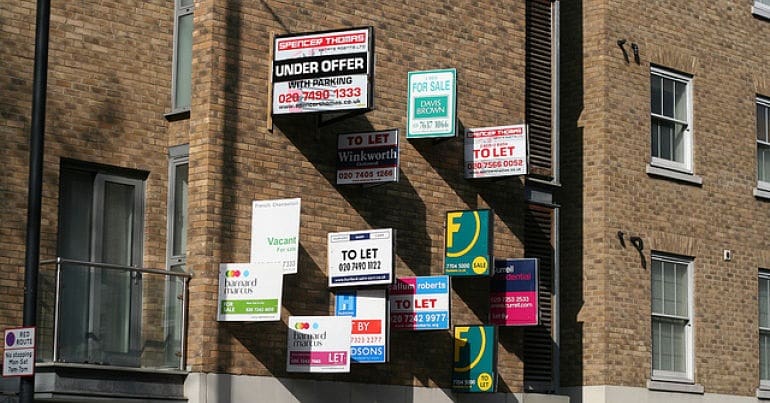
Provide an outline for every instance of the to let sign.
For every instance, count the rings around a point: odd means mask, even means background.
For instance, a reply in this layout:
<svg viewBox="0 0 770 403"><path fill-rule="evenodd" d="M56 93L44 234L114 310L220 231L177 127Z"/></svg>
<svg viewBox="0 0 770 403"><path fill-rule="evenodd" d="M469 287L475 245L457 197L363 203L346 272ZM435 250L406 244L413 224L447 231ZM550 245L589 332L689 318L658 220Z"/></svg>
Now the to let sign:
<svg viewBox="0 0 770 403"><path fill-rule="evenodd" d="M472 129L465 129L465 178L487 178L520 175L527 175L527 125L522 125L494 127Z"/></svg>
<svg viewBox="0 0 770 403"><path fill-rule="evenodd" d="M35 348L35 327L29 327L27 328L22 328L6 329L4 338L5 344L3 366L3 377L24 376L34 376Z"/></svg>

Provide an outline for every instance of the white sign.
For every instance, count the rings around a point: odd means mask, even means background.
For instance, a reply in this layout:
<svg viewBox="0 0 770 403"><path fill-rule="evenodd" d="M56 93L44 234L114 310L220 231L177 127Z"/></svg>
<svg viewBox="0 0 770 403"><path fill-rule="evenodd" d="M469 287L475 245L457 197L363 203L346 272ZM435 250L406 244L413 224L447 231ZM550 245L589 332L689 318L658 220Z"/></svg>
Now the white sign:
<svg viewBox="0 0 770 403"><path fill-rule="evenodd" d="M398 130L361 133L342 134L338 135L337 156L337 184L367 184L391 182L397 182L399 169Z"/></svg>
<svg viewBox="0 0 770 403"><path fill-rule="evenodd" d="M448 329L450 321L449 296L449 277L445 275L437 276L403 277L398 278L394 284L389 287L390 315L391 326L395 330L431 330Z"/></svg>
<svg viewBox="0 0 770 403"><path fill-rule="evenodd" d="M456 69L446 69L444 70L418 71L408 73L408 87L407 138L451 137L455 136L456 124Z"/></svg>
<svg viewBox="0 0 770 403"><path fill-rule="evenodd" d="M392 229L379 229L377 230L332 233L328 233L328 287L335 287L363 285L390 284L393 280L393 253L394 235Z"/></svg>
<svg viewBox="0 0 770 403"><path fill-rule="evenodd" d="M519 175L527 175L527 125L506 126L466 129L465 134L465 178L484 178Z"/></svg>
<svg viewBox="0 0 770 403"><path fill-rule="evenodd" d="M333 373L338 372L350 372L351 322L351 316L290 316L288 324L287 349L287 372Z"/></svg>
<svg viewBox="0 0 770 403"><path fill-rule="evenodd" d="M254 201L252 212L251 256L249 260L253 263L277 263L281 264L284 274L292 274L297 273L298 261L300 210L300 198L284 199L258 201Z"/></svg>
<svg viewBox="0 0 770 403"><path fill-rule="evenodd" d="M273 115L286 114L371 109L371 87L373 71L373 29L368 27L353 30L321 32L298 35L285 35L277 36L274 42L273 78Z"/></svg>
<svg viewBox="0 0 770 403"><path fill-rule="evenodd" d="M354 363L384 363L388 361L389 352L388 342L387 302L385 289L342 290L335 294L335 316L352 316L351 339L351 358Z"/></svg>
<svg viewBox="0 0 770 403"><path fill-rule="evenodd" d="M24 376L34 376L35 350L35 327L29 327L25 328L5 329L5 338L3 366L3 377Z"/></svg>
<svg viewBox="0 0 770 403"><path fill-rule="evenodd" d="M280 321L283 278L282 266L278 263L256 263L244 264L222 263L219 269L219 294L217 308L218 312L217 321Z"/></svg>

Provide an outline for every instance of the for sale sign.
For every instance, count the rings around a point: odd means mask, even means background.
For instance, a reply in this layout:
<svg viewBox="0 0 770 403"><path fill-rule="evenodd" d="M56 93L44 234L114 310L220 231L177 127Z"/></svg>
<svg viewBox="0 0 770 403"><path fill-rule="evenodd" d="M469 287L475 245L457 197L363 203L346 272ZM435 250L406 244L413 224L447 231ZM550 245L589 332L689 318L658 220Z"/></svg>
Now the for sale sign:
<svg viewBox="0 0 770 403"><path fill-rule="evenodd" d="M337 184L372 184L398 181L399 156L398 143L398 130L361 133L342 134L338 135L337 158Z"/></svg>
<svg viewBox="0 0 770 403"><path fill-rule="evenodd" d="M297 273L298 261L300 211L301 200L297 198L289 199L266 200L253 202L252 211L251 256L250 261L254 263L279 263L285 275Z"/></svg>
<svg viewBox="0 0 770 403"><path fill-rule="evenodd" d="M393 282L393 256L394 234L393 229L379 229L375 230L332 233L328 233L328 286L333 287L366 285L389 284Z"/></svg>
<svg viewBox="0 0 770 403"><path fill-rule="evenodd" d="M456 69L446 69L442 70L418 71L408 73L408 87L407 138L455 137L456 131Z"/></svg>
<svg viewBox="0 0 770 403"><path fill-rule="evenodd" d="M34 376L35 352L35 339L36 327L27 327L25 328L14 328L5 330L4 344L3 377L26 376Z"/></svg>
<svg viewBox="0 0 770 403"><path fill-rule="evenodd" d="M287 351L287 372L333 373L340 372L350 372L351 326L351 316L290 316L288 324Z"/></svg>
<svg viewBox="0 0 770 403"><path fill-rule="evenodd" d="M280 321L283 274L282 267L279 263L253 264L226 264L220 264L219 278L218 321Z"/></svg>
<svg viewBox="0 0 770 403"><path fill-rule="evenodd" d="M386 289L341 290L335 294L335 316L352 316L351 337L351 358L353 363L383 363L388 361L388 337Z"/></svg>
<svg viewBox="0 0 770 403"><path fill-rule="evenodd" d="M492 251L492 212L487 209L477 210L455 211L447 212L446 219L445 249L444 270L445 274L455 276L469 276L488 275L490 271L490 262Z"/></svg>
<svg viewBox="0 0 770 403"><path fill-rule="evenodd" d="M524 259L496 259L494 273L490 285L490 323L502 326L534 326L539 324L538 273L538 260L533 258Z"/></svg>
<svg viewBox="0 0 770 403"><path fill-rule="evenodd" d="M273 87L272 106L274 115L317 112L330 112L368 109L372 108L373 56L374 50L373 27L355 29L319 32L296 35L281 35L276 37L273 46Z"/></svg>
<svg viewBox="0 0 770 403"><path fill-rule="evenodd" d="M422 276L420 277L406 277L398 278L394 284L389 287L390 313L391 328L395 330L437 330L449 328L449 276Z"/></svg>
<svg viewBox="0 0 770 403"><path fill-rule="evenodd" d="M486 178L519 175L527 175L527 125L517 125L513 126L506 126L470 129L465 130L465 178Z"/></svg>

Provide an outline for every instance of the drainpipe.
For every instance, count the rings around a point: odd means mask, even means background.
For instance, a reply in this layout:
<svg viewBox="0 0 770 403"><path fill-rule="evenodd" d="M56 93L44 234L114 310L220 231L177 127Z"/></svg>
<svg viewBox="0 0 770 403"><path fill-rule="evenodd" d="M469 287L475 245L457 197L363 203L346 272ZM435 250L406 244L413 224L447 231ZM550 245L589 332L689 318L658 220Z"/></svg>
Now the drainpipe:
<svg viewBox="0 0 770 403"><path fill-rule="evenodd" d="M35 49L32 113L30 139L30 151L28 193L27 226L25 262L23 326L29 328L37 325L37 286L39 262L42 192L42 183L47 75L48 49L50 17L50 0L37 0ZM32 403L34 399L34 376L20 378L19 399L20 403Z"/></svg>

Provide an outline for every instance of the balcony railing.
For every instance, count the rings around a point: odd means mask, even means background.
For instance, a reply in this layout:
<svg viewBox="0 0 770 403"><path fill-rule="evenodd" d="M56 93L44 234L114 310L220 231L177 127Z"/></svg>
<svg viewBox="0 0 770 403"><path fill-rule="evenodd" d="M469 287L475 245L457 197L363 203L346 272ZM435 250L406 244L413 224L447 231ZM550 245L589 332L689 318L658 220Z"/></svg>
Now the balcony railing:
<svg viewBox="0 0 770 403"><path fill-rule="evenodd" d="M41 262L38 281L38 306L37 363L98 365L125 368L160 369L184 369L187 304L187 288L191 275L185 272L159 270L59 258Z"/></svg>

